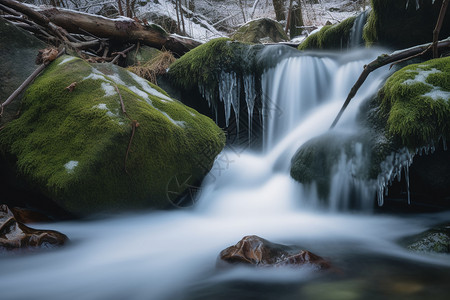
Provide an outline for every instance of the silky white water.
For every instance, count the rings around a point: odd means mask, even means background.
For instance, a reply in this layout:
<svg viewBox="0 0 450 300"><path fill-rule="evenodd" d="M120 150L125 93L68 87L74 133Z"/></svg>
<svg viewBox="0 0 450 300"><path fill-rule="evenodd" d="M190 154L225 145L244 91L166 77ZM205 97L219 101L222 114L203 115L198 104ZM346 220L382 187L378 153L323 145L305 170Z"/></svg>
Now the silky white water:
<svg viewBox="0 0 450 300"><path fill-rule="evenodd" d="M378 52L365 50L336 57L298 56L284 59L274 68L263 73L263 91L267 100L264 116L265 139L263 152L228 147L220 154L201 188L195 205L189 209L149 212L130 215L111 216L97 220L38 225L33 227L57 230L71 238L71 243L60 249L23 255L6 255L0 257L0 299L222 299L269 299L281 293L284 299L298 299L298 293L311 299L323 299L323 288L311 289L326 277L307 267L298 269L283 268L267 269L236 268L228 270L216 270L216 259L221 250L236 243L245 235L255 234L276 243L295 244L329 259L344 274L331 280L340 287L349 281L358 283L358 287L351 288L351 294L372 292L372 285L381 284L386 276L377 276L383 266L392 267L392 259L401 266L390 271L394 281L413 280L405 275L415 271L403 266L422 265L421 273L434 272L436 267L443 268L444 275L450 274L450 262L447 257L410 253L398 244L398 239L413 234L420 233L439 221L448 220L448 214L398 216L374 215L369 209L361 212L337 211L341 204L331 201L328 207L320 206L313 189L305 187L291 179L289 172L290 159L301 144L327 131L351 87L361 72L363 65L375 58ZM360 103L375 93L388 71L381 70L371 75L343 116L336 131L355 131L355 117ZM336 173L332 194L343 194L346 175L344 166L343 173ZM270 290L258 292L263 286L289 283L289 287L272 294ZM250 282L261 286L250 286L229 288L229 283ZM371 195L360 201L373 201L375 195ZM271 114L271 107L276 107L276 114Z"/></svg>

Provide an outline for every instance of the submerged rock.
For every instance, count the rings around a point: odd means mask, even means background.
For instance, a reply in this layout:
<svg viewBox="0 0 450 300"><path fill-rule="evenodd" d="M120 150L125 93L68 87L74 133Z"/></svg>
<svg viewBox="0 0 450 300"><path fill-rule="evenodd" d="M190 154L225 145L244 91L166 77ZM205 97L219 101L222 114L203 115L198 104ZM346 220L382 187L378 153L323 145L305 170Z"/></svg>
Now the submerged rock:
<svg viewBox="0 0 450 300"><path fill-rule="evenodd" d="M6 205L0 205L0 250L30 249L43 248L50 248L64 245L68 240L67 236L56 231L48 230L38 230L31 228L16 220L14 215Z"/></svg>
<svg viewBox="0 0 450 300"><path fill-rule="evenodd" d="M421 234L409 239L413 240L408 244L407 249L414 251L421 252L446 253L450 253L450 223L445 225L439 226Z"/></svg>
<svg viewBox="0 0 450 300"><path fill-rule="evenodd" d="M330 268L330 263L321 257L314 254L308 251L294 249L288 246L273 243L254 235L250 236L246 236L235 245L222 250L219 256L219 263L236 264L243 264L259 266L270 266L274 267L285 266L298 266L309 265L321 270L325 270Z"/></svg>
<svg viewBox="0 0 450 300"><path fill-rule="evenodd" d="M268 18L263 18L261 19L253 20L247 23L238 29L231 37L233 39L241 42L248 43L265 43L269 42L276 43L285 41L290 40L286 34L283 29L282 25L276 21Z"/></svg>
<svg viewBox="0 0 450 300"><path fill-rule="evenodd" d="M224 146L224 133L209 118L171 98L162 90L134 74L111 64L99 64L91 65L75 57L63 56L52 63L27 90L24 97L22 113L19 118L7 124L0 134L0 149L16 170L19 177L43 193L67 211L75 214L82 215L108 211L149 207L159 208L171 206L170 201L181 194L191 185L202 179L211 167L215 157ZM168 189L168 184L180 174L188 174L188 180L175 189Z"/></svg>

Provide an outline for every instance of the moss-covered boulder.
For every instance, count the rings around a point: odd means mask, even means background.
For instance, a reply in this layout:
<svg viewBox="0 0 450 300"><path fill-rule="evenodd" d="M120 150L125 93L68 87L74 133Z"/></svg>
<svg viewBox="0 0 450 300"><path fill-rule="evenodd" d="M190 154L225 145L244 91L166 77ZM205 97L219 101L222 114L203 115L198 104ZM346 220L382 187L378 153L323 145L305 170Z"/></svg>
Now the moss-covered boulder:
<svg viewBox="0 0 450 300"><path fill-rule="evenodd" d="M399 49L421 44L432 41L434 27L435 27L441 6L443 0L432 0L418 1L419 7L416 6L416 1L410 0L398 0L394 1L386 0L371 0L372 11L364 28L364 37L366 44L371 45L375 44ZM440 39L450 36L450 18L446 17L440 33ZM446 15L450 15L450 7L449 5Z"/></svg>
<svg viewBox="0 0 450 300"><path fill-rule="evenodd" d="M262 19L253 20L247 23L238 29L231 37L234 40L246 43L265 43L270 42L274 43L283 42L289 40L289 39L283 28L281 24L274 20L267 18L260 18Z"/></svg>
<svg viewBox="0 0 450 300"><path fill-rule="evenodd" d="M446 57L408 66L393 74L387 81L379 93L380 111L387 119L386 130L389 135L400 140L408 148L413 149L428 145L433 142L437 143L442 137L446 140L450 140L450 57Z"/></svg>
<svg viewBox="0 0 450 300"><path fill-rule="evenodd" d="M27 32L20 29L2 18L0 18L0 83L0 102L4 102L37 67L35 61L39 49L46 48L45 44ZM0 126L14 117L19 108L19 100L6 107L2 117L0 117Z"/></svg>
<svg viewBox="0 0 450 300"><path fill-rule="evenodd" d="M52 63L27 90L23 100L22 114L19 118L8 123L0 133L0 145L2 153L16 166L17 174L68 211L80 215L112 210L170 206L169 200L202 178L212 165L215 157L224 146L224 134L209 118L171 98L162 90L130 72L110 64L91 65L75 57L63 56ZM187 180L173 189L168 184L180 176Z"/></svg>
<svg viewBox="0 0 450 300"><path fill-rule="evenodd" d="M350 39L351 30L355 21L356 17L350 17L338 24L331 25L327 25L323 27L317 32L312 34L305 39L298 47L299 50L324 49L330 50L341 49L346 49Z"/></svg>

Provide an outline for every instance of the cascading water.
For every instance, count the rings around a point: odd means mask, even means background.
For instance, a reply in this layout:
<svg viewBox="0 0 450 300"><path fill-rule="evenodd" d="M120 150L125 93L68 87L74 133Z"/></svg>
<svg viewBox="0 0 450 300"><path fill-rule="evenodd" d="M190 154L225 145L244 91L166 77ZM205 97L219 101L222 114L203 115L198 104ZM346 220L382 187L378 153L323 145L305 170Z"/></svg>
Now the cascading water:
<svg viewBox="0 0 450 300"><path fill-rule="evenodd" d="M365 11L358 15L355 20L351 30L350 32L349 47L350 48L363 47L364 45L363 34L363 30L364 26L366 23L370 10L365 10Z"/></svg>
<svg viewBox="0 0 450 300"><path fill-rule="evenodd" d="M72 243L62 249L23 256L19 255L0 256L0 299L228 299L299 299L331 299L334 292L360 299L377 299L392 294L395 299L404 296L398 286L419 286L420 294L408 293L408 299L420 299L445 289L450 271L449 259L410 253L398 245L397 239L420 232L436 221L448 219L448 214L409 218L364 214L332 213L346 205L341 202L352 170L365 163L363 155L349 162L343 153L333 176L331 199L326 210L318 210L317 197L314 192L294 181L288 174L290 160L297 148L310 139L327 131L353 83L358 77L363 65L378 55L375 51L364 50L340 56L304 56L296 54L279 62L276 67L266 70L262 77L264 105L265 150L260 152L246 150L238 151L224 150L217 159L213 168L201 186L196 205L190 209L173 211L150 212L89 221L38 225L60 231L68 235ZM280 268L270 269L232 268L228 270L216 270L215 265L218 252L250 234L255 234L277 243L296 244L329 259L341 273L338 277L319 274L309 268L299 269ZM336 129L335 133L355 130L355 117L360 101L374 94L385 76L381 71L372 75L348 108ZM246 76L243 84L249 112L253 112L255 97L251 87L256 79ZM237 109L235 99L223 95L224 104ZM422 274L432 274L433 282L426 281L422 286ZM416 262L421 263L420 275L413 276ZM237 82L232 74L223 74L229 82ZM361 197L372 190L361 185ZM224 86L222 92L233 91L233 85ZM354 153L362 153L361 145L355 145Z"/></svg>

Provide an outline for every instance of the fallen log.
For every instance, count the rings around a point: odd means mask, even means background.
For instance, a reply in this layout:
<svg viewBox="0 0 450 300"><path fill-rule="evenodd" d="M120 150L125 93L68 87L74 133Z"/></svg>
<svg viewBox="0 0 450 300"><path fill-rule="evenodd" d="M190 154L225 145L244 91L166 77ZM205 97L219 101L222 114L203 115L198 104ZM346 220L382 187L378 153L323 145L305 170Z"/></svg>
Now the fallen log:
<svg viewBox="0 0 450 300"><path fill-rule="evenodd" d="M0 0L0 4L6 7L25 14L30 19L40 25L49 28L60 37L61 33L53 27L59 27L70 33L83 34L89 33L99 38L105 38L123 43L134 43L139 42L155 48L168 50L179 56L202 44L199 42L189 38L169 34L160 27L155 25L143 25L138 20L122 17L115 19L110 19L105 17L63 9L55 8L38 8L25 5L14 0ZM63 39L68 37L63 35Z"/></svg>
<svg viewBox="0 0 450 300"><path fill-rule="evenodd" d="M110 19L100 16L83 13L61 9L52 8L39 11L44 15L53 23L63 28L71 33L81 33L88 32L100 38L107 38L125 43L132 43L139 42L158 49L164 48L180 56L201 44L200 42L192 39L175 35L170 35L158 26L152 25L143 25L135 20L123 17L116 19Z"/></svg>

